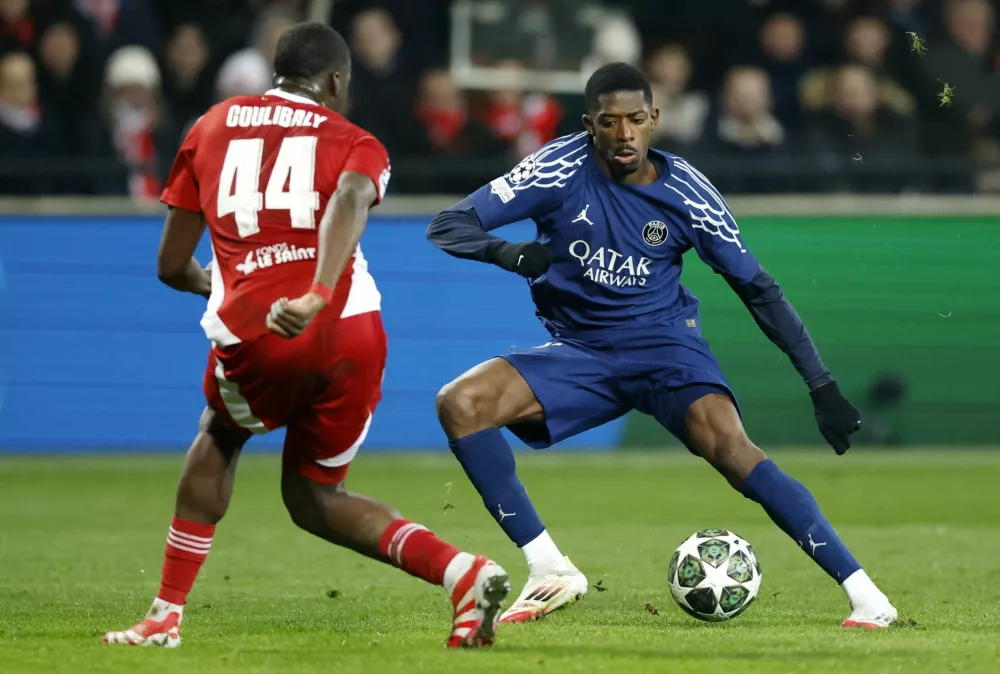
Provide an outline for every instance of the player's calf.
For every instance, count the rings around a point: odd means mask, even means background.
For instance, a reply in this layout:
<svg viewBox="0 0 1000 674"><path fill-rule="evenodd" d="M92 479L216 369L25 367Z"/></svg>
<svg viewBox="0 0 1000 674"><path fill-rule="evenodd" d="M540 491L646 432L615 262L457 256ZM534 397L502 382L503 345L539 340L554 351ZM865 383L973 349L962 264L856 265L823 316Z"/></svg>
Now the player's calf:
<svg viewBox="0 0 1000 674"><path fill-rule="evenodd" d="M687 443L718 470L746 497L760 504L775 524L791 538L832 578L845 589L853 610L852 615L842 624L847 627L885 627L895 620L896 612L885 595L874 585L825 517L811 493L800 483L782 471L757 448L747 437L731 400L722 395L707 395L692 403L685 417Z"/></svg>
<svg viewBox="0 0 1000 674"><path fill-rule="evenodd" d="M175 647L181 645L180 630L187 597L210 550L217 522L224 516L231 498L236 463L245 438L223 428L216 414L207 409L201 420L201 430L188 452L178 487L176 507L168 532L159 591L144 619L129 629L107 632L102 640L104 644Z"/></svg>
<svg viewBox="0 0 1000 674"><path fill-rule="evenodd" d="M486 558L466 553L439 538L422 525L403 519L396 510L372 498L347 492L342 483L320 484L293 471L285 470L282 477L282 493L285 504L294 522L306 531L335 544L393 565L414 576L446 589L453 603L452 631L447 641L447 647L479 647L492 645L502 605L509 591L508 576L502 568Z"/></svg>

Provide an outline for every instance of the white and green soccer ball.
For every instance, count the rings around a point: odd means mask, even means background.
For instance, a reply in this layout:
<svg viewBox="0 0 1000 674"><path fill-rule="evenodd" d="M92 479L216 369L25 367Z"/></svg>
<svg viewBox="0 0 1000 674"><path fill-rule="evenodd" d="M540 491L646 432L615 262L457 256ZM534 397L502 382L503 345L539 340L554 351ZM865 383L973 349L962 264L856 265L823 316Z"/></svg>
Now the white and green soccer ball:
<svg viewBox="0 0 1000 674"><path fill-rule="evenodd" d="M674 553L669 563L669 585L674 601L688 614L700 620L711 622L720 622L736 617L748 608L758 594L762 578L760 564L750 544L736 534L724 529L706 529L697 532L685 540Z"/></svg>

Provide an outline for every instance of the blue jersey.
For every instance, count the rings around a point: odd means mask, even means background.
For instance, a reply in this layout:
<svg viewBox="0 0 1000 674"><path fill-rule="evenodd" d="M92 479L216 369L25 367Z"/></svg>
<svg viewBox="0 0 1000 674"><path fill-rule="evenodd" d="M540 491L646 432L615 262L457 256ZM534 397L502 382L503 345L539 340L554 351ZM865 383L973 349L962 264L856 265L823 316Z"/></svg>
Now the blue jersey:
<svg viewBox="0 0 1000 674"><path fill-rule="evenodd" d="M584 132L554 140L520 162L514 169L473 193L468 199L486 231L529 218L537 224L537 239L549 248L554 259L547 273L529 283L538 316L552 334L569 336L586 331L649 327L660 333L674 326L692 328L697 320L698 299L680 283L684 253L693 248L699 257L716 271L743 285L753 279L760 265L745 245L727 203L707 178L681 157L650 149L650 156L660 173L654 184L635 186L615 182L599 168L588 133Z"/></svg>

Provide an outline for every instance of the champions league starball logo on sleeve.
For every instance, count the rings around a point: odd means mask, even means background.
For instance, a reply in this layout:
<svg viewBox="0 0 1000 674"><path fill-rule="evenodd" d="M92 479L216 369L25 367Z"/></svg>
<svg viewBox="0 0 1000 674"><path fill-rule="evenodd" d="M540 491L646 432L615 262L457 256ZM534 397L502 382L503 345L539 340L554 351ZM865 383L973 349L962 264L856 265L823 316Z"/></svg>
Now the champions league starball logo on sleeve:
<svg viewBox="0 0 1000 674"><path fill-rule="evenodd" d="M523 160L509 172L508 177L509 182L513 185L519 185L531 177L534 173L536 168L536 164L533 156L529 156Z"/></svg>

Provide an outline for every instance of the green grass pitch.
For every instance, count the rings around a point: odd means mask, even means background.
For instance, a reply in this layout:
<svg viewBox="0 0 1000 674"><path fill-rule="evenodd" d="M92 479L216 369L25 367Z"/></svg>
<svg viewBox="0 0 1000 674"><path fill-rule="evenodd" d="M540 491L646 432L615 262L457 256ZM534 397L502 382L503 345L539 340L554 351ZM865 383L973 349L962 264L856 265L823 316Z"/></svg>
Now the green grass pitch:
<svg viewBox="0 0 1000 674"><path fill-rule="evenodd" d="M192 595L178 651L100 646L99 637L106 629L127 627L141 617L155 592L181 456L0 458L0 672L215 672L616 672L754 673L807 672L1000 672L1000 452L945 449L889 453L860 448L841 458L821 449L774 454L776 461L812 489L835 526L901 611L899 626L876 633L840 629L848 610L843 593L770 523L757 505L742 498L697 459L675 451L659 454L526 454L519 457L521 475L557 542L603 591L593 589L583 603L536 623L502 628L493 651L450 652L443 649L451 610L442 592L396 570L334 548L293 528L280 503L277 455L247 455L240 464L233 506L218 530L211 554ZM463 548L486 552L508 568L516 594L525 578L524 562L486 513L452 457L439 455L362 455L351 470L351 488L386 500ZM706 625L688 618L671 601L665 578L670 553L689 533L704 527L728 527L753 542L764 568L760 599L742 616L728 623Z"/></svg>

